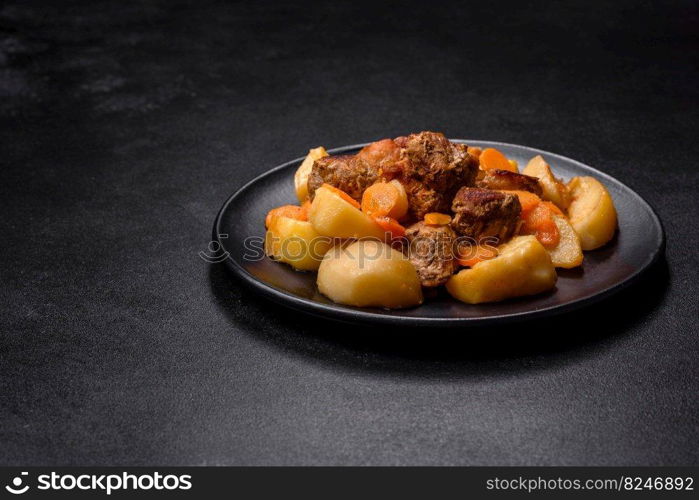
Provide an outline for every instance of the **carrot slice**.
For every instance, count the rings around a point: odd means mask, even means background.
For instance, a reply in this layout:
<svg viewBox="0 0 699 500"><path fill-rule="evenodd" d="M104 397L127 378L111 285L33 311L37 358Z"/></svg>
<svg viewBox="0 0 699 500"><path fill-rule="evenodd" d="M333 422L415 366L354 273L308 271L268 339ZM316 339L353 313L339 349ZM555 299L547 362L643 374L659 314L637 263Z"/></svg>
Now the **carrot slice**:
<svg viewBox="0 0 699 500"><path fill-rule="evenodd" d="M362 198L361 207L362 211L369 215L382 216L386 216L391 213L399 201L399 194L397 189L389 183L379 182L368 187L363 194Z"/></svg>
<svg viewBox="0 0 699 500"><path fill-rule="evenodd" d="M553 203L548 201L542 201L542 203L554 213L561 216L566 217L564 213L562 212L560 208Z"/></svg>
<svg viewBox="0 0 699 500"><path fill-rule="evenodd" d="M434 212L432 213L428 213L424 216L424 220L425 224L436 226L440 226L449 224L452 219L450 215Z"/></svg>
<svg viewBox="0 0 699 500"><path fill-rule="evenodd" d="M308 220L308 215L310 208L311 204L311 200L306 199L302 204L301 206L301 210L302 210L305 217L305 220Z"/></svg>
<svg viewBox="0 0 699 500"><path fill-rule="evenodd" d="M457 263L461 266L468 267L472 267L476 264L482 261L492 259L498 255L498 251L495 247L483 245L475 245L467 247L460 250L459 256L457 259Z"/></svg>
<svg viewBox="0 0 699 500"><path fill-rule="evenodd" d="M481 169L486 170L496 169L512 171L513 172L518 172L517 167L511 164L505 156L499 151L493 148L487 148L482 151L479 157Z"/></svg>
<svg viewBox="0 0 699 500"><path fill-rule="evenodd" d="M265 219L265 226L270 227L274 218L282 216L302 221L307 221L308 217L307 210L302 207L294 205L283 205L285 206L278 207L269 211Z"/></svg>
<svg viewBox="0 0 699 500"><path fill-rule="evenodd" d="M520 233L525 234L533 234L541 244L550 248L556 246L560 239L560 234L553 218L554 212L544 203L540 203L535 209L523 215L522 219L523 223L520 229Z"/></svg>
<svg viewBox="0 0 699 500"><path fill-rule="evenodd" d="M339 196L346 201L356 208L360 210L360 204L353 198L345 192L327 183L323 183L321 187L323 187L329 190Z"/></svg>
<svg viewBox="0 0 699 500"><path fill-rule="evenodd" d="M560 236L556 225L552 215L558 215L565 216L561 210L551 202L544 201L536 195L528 191L514 190L501 190L504 192L517 195L522 208L521 213L522 225L520 229L520 234L528 234L535 235L544 246L555 247L558 243Z"/></svg>
<svg viewBox="0 0 699 500"><path fill-rule="evenodd" d="M396 220L392 218L385 216L372 216L372 219L387 233L389 233L392 239L403 237L405 234L405 228Z"/></svg>

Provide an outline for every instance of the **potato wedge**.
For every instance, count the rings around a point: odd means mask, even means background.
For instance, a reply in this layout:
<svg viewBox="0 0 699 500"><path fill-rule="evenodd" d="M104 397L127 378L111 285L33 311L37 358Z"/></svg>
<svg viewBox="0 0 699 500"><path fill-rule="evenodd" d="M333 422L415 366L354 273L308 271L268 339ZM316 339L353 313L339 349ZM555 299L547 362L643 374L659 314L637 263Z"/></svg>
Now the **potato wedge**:
<svg viewBox="0 0 699 500"><path fill-rule="evenodd" d="M523 174L538 178L542 191L542 197L544 200L551 201L561 209L565 211L569 206L571 199L567 186L560 180L554 176L549 165L546 162L541 155L537 155L530 160L522 172Z"/></svg>
<svg viewBox="0 0 699 500"><path fill-rule="evenodd" d="M385 232L373 219L345 200L339 195L326 187L322 186L315 191L314 199L309 210L309 220L317 232L322 235L334 238L365 238L369 237L384 240Z"/></svg>
<svg viewBox="0 0 699 500"><path fill-rule="evenodd" d="M309 150L310 151L297 170L294 177L295 191L299 202L303 203L308 197L308 178L312 170L313 163L318 159L329 155L323 146Z"/></svg>
<svg viewBox="0 0 699 500"><path fill-rule="evenodd" d="M581 265L583 261L583 255L579 237L570 223L566 218L555 214L553 218L559 233L559 243L553 248L547 248L550 255L554 267L561 268L573 268Z"/></svg>
<svg viewBox="0 0 699 500"><path fill-rule="evenodd" d="M327 253L320 266L317 279L318 288L321 293L338 303L362 307L404 308L420 304L423 300L420 282L416 270L405 255L382 242L374 240L359 240L348 245L335 247Z"/></svg>
<svg viewBox="0 0 699 500"><path fill-rule="evenodd" d="M498 248L500 254L493 259L481 261L469 269L464 269L450 278L446 285L448 292L455 298L469 304L500 301L509 298L541 293L554 287L557 277L550 255L534 236L518 236Z"/></svg>
<svg viewBox="0 0 699 500"><path fill-rule="evenodd" d="M582 250L592 250L602 246L613 238L617 225L617 216L613 201L607 189L598 181L591 177L575 177L568 184L573 199L568 209L568 215L570 223L580 238Z"/></svg>
<svg viewBox="0 0 699 500"><path fill-rule="evenodd" d="M325 254L333 245L332 238L322 236L314 229L310 222L295 219L283 216L277 216L272 219L265 236L265 253L276 260L287 263L296 269L309 271L318 269Z"/></svg>

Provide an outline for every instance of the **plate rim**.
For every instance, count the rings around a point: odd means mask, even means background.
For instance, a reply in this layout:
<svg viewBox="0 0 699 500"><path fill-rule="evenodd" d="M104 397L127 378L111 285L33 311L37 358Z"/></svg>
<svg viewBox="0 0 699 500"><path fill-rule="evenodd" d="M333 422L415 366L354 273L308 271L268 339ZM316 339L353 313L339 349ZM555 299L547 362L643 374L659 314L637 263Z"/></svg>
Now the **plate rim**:
<svg viewBox="0 0 699 500"><path fill-rule="evenodd" d="M648 259L628 277L589 296L583 297L564 304L548 306L543 308L484 317L413 317L397 315L386 315L359 308L352 308L339 304L326 304L307 299L276 288L257 279L228 255L223 261L228 269L250 286L266 297L283 306L301 311L319 317L353 323L359 322L378 324L400 324L406 326L430 326L439 327L462 326L475 326L489 324L517 322L563 314L595 304L625 289L637 281L643 273L652 267L659 261L665 250L666 238L664 227L660 218L652 206L639 194L621 181L606 173L572 158L528 146L505 142L470 139L448 139L455 143L524 148L540 154L570 162L603 178L617 183L630 192L650 214L659 231L660 241ZM282 169L303 160L305 155L281 164L256 176L238 189L223 203L214 220L212 238L218 245L218 249L226 249L219 235L224 234L220 226L223 215L231 203L252 185ZM371 142L338 147L328 150L331 155L364 147Z"/></svg>

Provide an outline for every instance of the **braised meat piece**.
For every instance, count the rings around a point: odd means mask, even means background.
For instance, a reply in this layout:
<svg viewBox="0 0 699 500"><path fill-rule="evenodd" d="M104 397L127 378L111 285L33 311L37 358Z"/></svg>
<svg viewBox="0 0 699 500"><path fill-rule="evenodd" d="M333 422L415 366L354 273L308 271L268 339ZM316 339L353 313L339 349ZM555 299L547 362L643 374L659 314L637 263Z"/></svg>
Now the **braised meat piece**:
<svg viewBox="0 0 699 500"><path fill-rule="evenodd" d="M308 179L308 189L310 198L313 199L315 192L323 183L327 183L345 192L359 202L365 189L379 180L378 168L358 155L339 155L337 156L326 156L315 161Z"/></svg>
<svg viewBox="0 0 699 500"><path fill-rule="evenodd" d="M421 219L429 212L448 212L451 201L459 187L473 185L478 171L478 159L469 153L467 146L449 142L442 133L422 132L393 140L385 139L367 145L356 155L328 156L315 161L308 181L309 194L312 199L317 188L325 182L344 191L356 200L360 200L365 189L380 180L400 179L408 194L410 214L416 219Z"/></svg>
<svg viewBox="0 0 699 500"><path fill-rule="evenodd" d="M414 224L406 229L406 237L410 244L408 250L409 259L416 269L422 285L426 287L436 287L446 282L456 270L455 250L456 236L454 232L448 225L438 226L430 226L421 221Z"/></svg>
<svg viewBox="0 0 699 500"><path fill-rule="evenodd" d="M369 144L357 153L357 156L365 161L373 168L377 169L381 177L385 180L390 180L397 174L402 172L404 162L401 158L401 150L394 140L390 139L383 139Z"/></svg>
<svg viewBox="0 0 699 500"><path fill-rule="evenodd" d="M518 190L529 191L541 197L542 189L536 177L521 174L505 170L494 169L486 172L483 178L476 182L476 187L494 190Z"/></svg>
<svg viewBox="0 0 699 500"><path fill-rule="evenodd" d="M478 159L467 152L467 145L452 143L441 133L429 132L421 132L398 138L394 141L401 149L401 158L408 161L404 163L401 179L408 194L410 214L417 219L422 219L427 212L448 212L452 199L459 188L463 186L472 186L478 171Z"/></svg>
<svg viewBox="0 0 699 500"><path fill-rule="evenodd" d="M477 241L490 237L497 238L499 242L503 242L510 238L517 229L521 211L521 207L518 197L513 194L477 188L462 187L457 193L453 200L452 209L455 215L452 221L452 226L455 232L462 236L473 238Z"/></svg>

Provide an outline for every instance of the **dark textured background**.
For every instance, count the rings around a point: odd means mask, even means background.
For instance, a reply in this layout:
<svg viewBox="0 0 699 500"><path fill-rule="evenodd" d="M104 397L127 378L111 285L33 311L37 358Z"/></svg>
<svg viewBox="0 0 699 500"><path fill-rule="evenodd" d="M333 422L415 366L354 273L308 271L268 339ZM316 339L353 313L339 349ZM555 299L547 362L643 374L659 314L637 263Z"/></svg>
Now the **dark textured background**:
<svg viewBox="0 0 699 500"><path fill-rule="evenodd" d="M698 62L697 2L614 2L613 6L585 2L433 3L425 8L396 3L333 2L323 7L294 4L64 2L62 7L10 0L0 7L0 54L2 314L0 318L0 464L699 464L699 351L697 317ZM573 157L612 174L644 196L660 213L668 235L667 258L639 285L606 304L557 320L482 331L391 331L344 327L285 311L244 291L219 265L209 266L196 255L208 245L214 215L227 196L252 177L317 145L335 147L424 129L440 130L453 137L489 139L530 145Z"/></svg>

